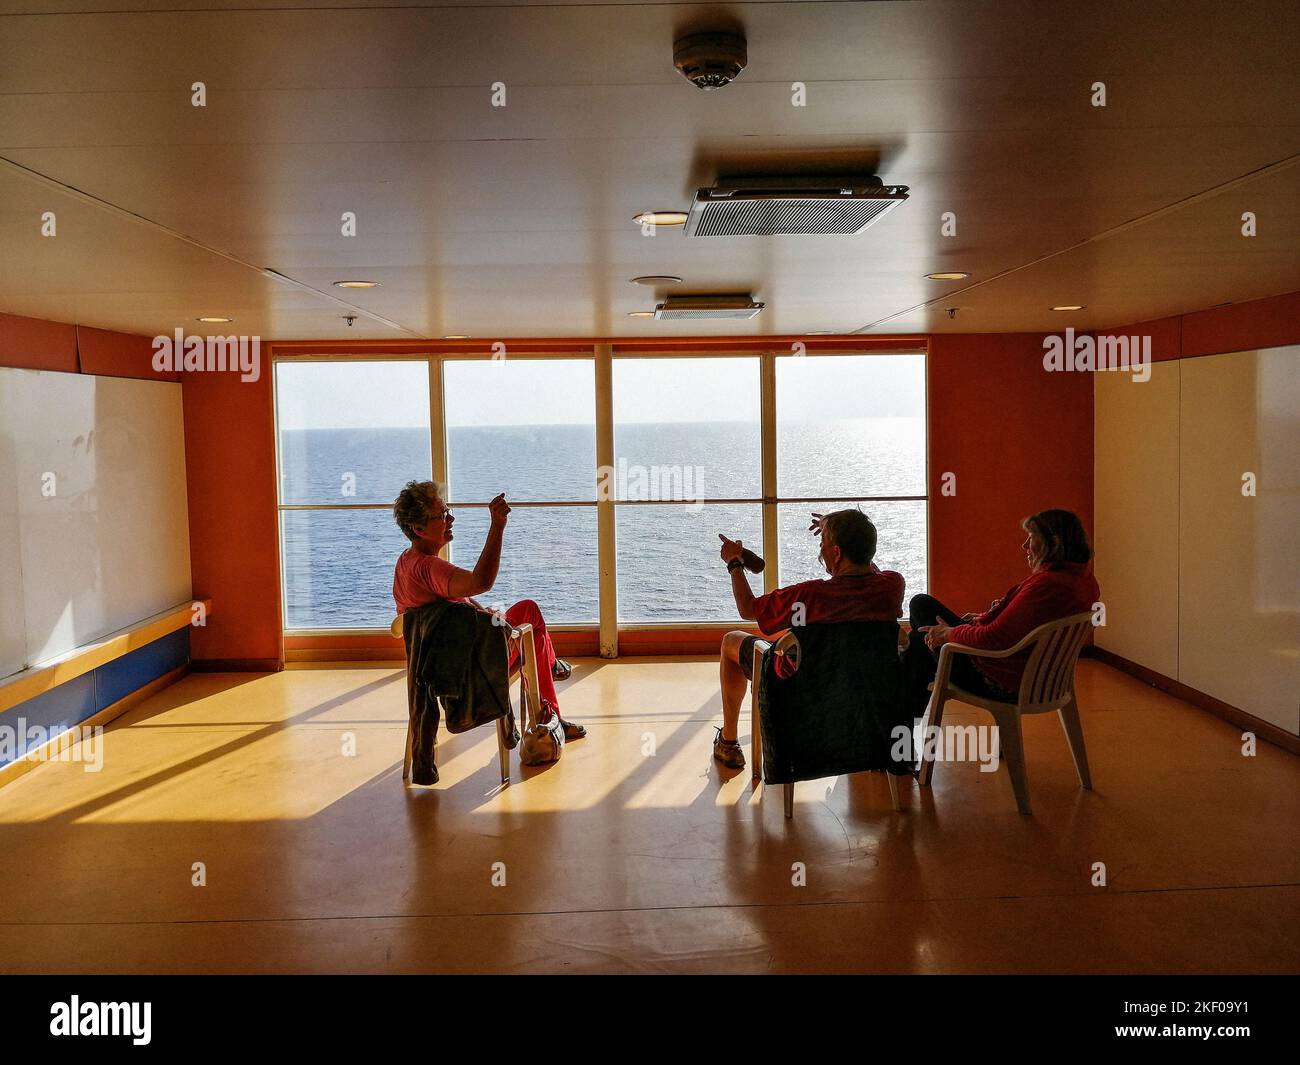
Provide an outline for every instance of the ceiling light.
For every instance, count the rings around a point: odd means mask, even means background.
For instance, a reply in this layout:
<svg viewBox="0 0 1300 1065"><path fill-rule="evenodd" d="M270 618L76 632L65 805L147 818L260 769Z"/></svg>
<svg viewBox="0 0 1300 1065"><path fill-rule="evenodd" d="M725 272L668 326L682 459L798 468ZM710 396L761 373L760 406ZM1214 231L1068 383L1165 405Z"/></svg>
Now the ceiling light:
<svg viewBox="0 0 1300 1065"><path fill-rule="evenodd" d="M936 280L960 280L965 279L971 276L968 272L937 272L925 275L927 279Z"/></svg>
<svg viewBox="0 0 1300 1065"><path fill-rule="evenodd" d="M652 286L664 284L676 284L682 281L681 277L670 275L644 275L630 279L630 283Z"/></svg>
<svg viewBox="0 0 1300 1065"><path fill-rule="evenodd" d="M638 318L655 317L656 311L634 311L632 312L628 312L628 317Z"/></svg>
<svg viewBox="0 0 1300 1065"><path fill-rule="evenodd" d="M1076 311L1084 309L1085 305L1058 305L1051 307L1051 310L1060 312L1067 311Z"/></svg>
<svg viewBox="0 0 1300 1065"><path fill-rule="evenodd" d="M351 289L367 289L381 287L381 283L376 281L364 280L345 280L331 283L336 287Z"/></svg>
<svg viewBox="0 0 1300 1065"><path fill-rule="evenodd" d="M444 335L441 339L452 340L457 340L470 339L470 335L458 334L454 334L450 335Z"/></svg>
<svg viewBox="0 0 1300 1065"><path fill-rule="evenodd" d="M675 226L685 225L688 217L686 212L652 211L638 213L633 219L638 225Z"/></svg>
<svg viewBox="0 0 1300 1065"><path fill-rule="evenodd" d="M212 324L233 322L233 318L216 316L205 316L195 319L200 322Z"/></svg>

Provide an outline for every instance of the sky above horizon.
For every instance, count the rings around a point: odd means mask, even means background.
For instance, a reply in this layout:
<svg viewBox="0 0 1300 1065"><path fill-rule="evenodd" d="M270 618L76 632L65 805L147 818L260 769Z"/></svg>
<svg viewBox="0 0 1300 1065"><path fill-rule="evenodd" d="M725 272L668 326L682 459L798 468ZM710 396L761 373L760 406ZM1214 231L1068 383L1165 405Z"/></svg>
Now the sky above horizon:
<svg viewBox="0 0 1300 1065"><path fill-rule="evenodd" d="M279 426L283 430L318 428L429 427L428 365L422 360L278 363L275 370ZM589 425L595 423L594 360L505 360L448 361L444 363L445 408L448 428L501 425ZM874 417L922 417L925 405L924 355L898 355L781 357L776 364L778 421L793 422ZM614 415L616 424L692 422L753 422L759 419L759 360L753 357L614 360Z"/></svg>

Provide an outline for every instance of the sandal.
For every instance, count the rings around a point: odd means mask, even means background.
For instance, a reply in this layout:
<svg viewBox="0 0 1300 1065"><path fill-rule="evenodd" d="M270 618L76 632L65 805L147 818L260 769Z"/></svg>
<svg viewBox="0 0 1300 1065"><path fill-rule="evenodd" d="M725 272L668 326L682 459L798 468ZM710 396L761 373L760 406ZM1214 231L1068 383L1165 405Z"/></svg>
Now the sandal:
<svg viewBox="0 0 1300 1065"><path fill-rule="evenodd" d="M588 732L584 726L564 719L559 713L558 708L544 699L541 704L542 708L541 715L543 720L549 719L550 714L554 713L559 719L564 732L566 741L584 738Z"/></svg>
<svg viewBox="0 0 1300 1065"><path fill-rule="evenodd" d="M552 679L561 681L569 679L573 671L573 667L566 661L556 658L552 667Z"/></svg>

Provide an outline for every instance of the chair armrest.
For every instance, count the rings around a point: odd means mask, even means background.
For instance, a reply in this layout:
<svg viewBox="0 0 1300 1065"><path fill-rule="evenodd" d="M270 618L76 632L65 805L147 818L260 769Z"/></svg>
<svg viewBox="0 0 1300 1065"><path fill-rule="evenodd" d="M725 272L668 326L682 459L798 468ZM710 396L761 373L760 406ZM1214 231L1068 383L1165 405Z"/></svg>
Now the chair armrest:
<svg viewBox="0 0 1300 1065"><path fill-rule="evenodd" d="M994 658L1006 658L1022 650L1025 645L1026 641L1022 640L1012 648L998 651L973 647L949 642L942 645L940 649L940 657L949 654L965 654L973 657Z"/></svg>
<svg viewBox="0 0 1300 1065"><path fill-rule="evenodd" d="M793 630L789 630L777 640L773 646L774 653L778 655L788 655L793 648L798 646L798 639Z"/></svg>

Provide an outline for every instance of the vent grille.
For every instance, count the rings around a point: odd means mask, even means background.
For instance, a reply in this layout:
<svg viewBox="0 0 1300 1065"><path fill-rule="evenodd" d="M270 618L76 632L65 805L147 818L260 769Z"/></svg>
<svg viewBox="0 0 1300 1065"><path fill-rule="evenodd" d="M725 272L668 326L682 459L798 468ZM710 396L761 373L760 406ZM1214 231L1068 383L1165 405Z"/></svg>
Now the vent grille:
<svg viewBox="0 0 1300 1065"><path fill-rule="evenodd" d="M655 318L661 320L744 320L754 318L766 305L747 296L737 297L676 297L659 304L656 309Z"/></svg>
<svg viewBox="0 0 1300 1065"><path fill-rule="evenodd" d="M906 188L901 186L879 186L873 189L856 189L850 194L824 190L804 193L794 190L780 192L737 190L728 194L713 190L699 190L691 209L686 229L686 236L832 235L854 235L862 232L907 198Z"/></svg>

